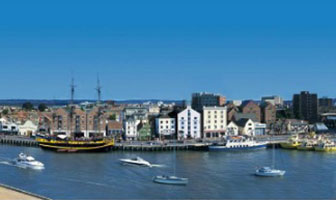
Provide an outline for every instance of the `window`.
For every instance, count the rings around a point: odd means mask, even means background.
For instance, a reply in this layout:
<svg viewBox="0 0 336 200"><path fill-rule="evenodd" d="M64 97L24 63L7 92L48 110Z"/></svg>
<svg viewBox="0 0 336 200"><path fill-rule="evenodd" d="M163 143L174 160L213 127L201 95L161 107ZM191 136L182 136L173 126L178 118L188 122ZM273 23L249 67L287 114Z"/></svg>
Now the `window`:
<svg viewBox="0 0 336 200"><path fill-rule="evenodd" d="M162 129L163 129L163 126L159 127Z"/></svg>

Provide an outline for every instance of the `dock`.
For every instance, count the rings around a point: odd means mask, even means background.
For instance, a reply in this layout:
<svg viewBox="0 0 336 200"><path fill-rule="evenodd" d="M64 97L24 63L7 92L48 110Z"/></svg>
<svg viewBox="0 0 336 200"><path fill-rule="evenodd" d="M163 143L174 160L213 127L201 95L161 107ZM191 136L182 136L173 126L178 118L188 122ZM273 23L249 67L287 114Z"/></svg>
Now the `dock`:
<svg viewBox="0 0 336 200"><path fill-rule="evenodd" d="M39 147L38 142L33 139L29 138L14 136L0 136L0 144L4 144L20 146Z"/></svg>
<svg viewBox="0 0 336 200"><path fill-rule="evenodd" d="M212 144L215 140L213 141L205 141L201 142L191 141L187 141L174 143L170 142L165 143L163 142L157 142L153 141L145 142L138 141L117 143L113 146L113 150L118 151L150 151L154 152L165 151L203 151L208 150L208 146ZM16 136L0 136L0 144L14 145L18 146L39 147L38 142L34 139ZM267 142L269 147L272 147L274 143L277 148L280 143L288 141L289 136L264 136L257 138L258 141Z"/></svg>
<svg viewBox="0 0 336 200"><path fill-rule="evenodd" d="M7 185L1 184L0 185L0 199L13 200L52 200L49 198L45 197L35 194L29 192L16 188Z"/></svg>

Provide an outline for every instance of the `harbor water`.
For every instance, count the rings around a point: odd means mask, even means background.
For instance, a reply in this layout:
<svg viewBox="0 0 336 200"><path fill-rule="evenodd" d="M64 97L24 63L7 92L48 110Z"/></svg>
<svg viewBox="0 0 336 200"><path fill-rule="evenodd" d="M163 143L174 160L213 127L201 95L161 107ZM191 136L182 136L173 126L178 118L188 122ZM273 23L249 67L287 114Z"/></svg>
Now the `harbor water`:
<svg viewBox="0 0 336 200"><path fill-rule="evenodd" d="M173 152L126 152L118 151L106 153L69 154L57 153L32 147L24 147L0 145L0 182L18 188L54 199L191 199L231 199L235 198L244 199L294 199L298 198L321 199L327 199L336 198L336 154L330 153L275 149L276 167L288 171L284 177L267 178L254 176L255 168L271 164L272 156L272 149L241 152L200 152L186 151L177 152L175 157ZM14 158L21 152L28 153L45 164L46 169L39 171L19 168L10 164L9 160ZM151 181L154 175L173 175L173 163L176 159L176 175L189 178L189 184L185 186L172 186L155 184ZM135 157L139 156L157 165L153 168L120 165L119 159Z"/></svg>

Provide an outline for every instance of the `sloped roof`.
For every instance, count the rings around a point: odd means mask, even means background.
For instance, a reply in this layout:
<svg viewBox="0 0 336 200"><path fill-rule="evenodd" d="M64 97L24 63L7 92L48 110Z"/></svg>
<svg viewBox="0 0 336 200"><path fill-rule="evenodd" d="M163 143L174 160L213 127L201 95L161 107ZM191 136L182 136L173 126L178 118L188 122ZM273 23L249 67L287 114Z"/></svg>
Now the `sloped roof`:
<svg viewBox="0 0 336 200"><path fill-rule="evenodd" d="M237 121L236 122L237 125L241 127L245 127L247 122L251 119L245 118L243 118Z"/></svg>
<svg viewBox="0 0 336 200"><path fill-rule="evenodd" d="M235 121L239 121L241 119L250 119L255 122L258 122L258 120L256 116L256 114L252 113L235 113L234 116Z"/></svg>

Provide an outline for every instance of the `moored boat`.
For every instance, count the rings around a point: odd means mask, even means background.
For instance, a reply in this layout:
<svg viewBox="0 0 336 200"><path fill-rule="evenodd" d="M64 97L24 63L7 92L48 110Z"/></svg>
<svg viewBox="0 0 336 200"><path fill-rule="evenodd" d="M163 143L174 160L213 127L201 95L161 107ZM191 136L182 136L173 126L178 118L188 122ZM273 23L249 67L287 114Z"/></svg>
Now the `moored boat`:
<svg viewBox="0 0 336 200"><path fill-rule="evenodd" d="M298 136L296 135L294 136L293 136L290 138L289 139L287 142L281 143L280 144L281 147L285 149L295 149L301 144L298 139Z"/></svg>
<svg viewBox="0 0 336 200"><path fill-rule="evenodd" d="M267 142L258 142L253 139L254 138L242 137L229 137L224 141L226 142L214 144L209 146L209 151L219 151L238 150L246 150L261 149L265 149L267 146Z"/></svg>
<svg viewBox="0 0 336 200"><path fill-rule="evenodd" d="M62 140L55 138L37 138L36 140L39 144L39 146L45 149L52 150L59 152L77 152L104 151L102 152L111 150L114 145L114 141L115 140L106 138L100 139L82 140L78 140L66 139Z"/></svg>
<svg viewBox="0 0 336 200"><path fill-rule="evenodd" d="M298 150L307 151L311 151L315 149L313 148L317 145L315 141L309 140L307 141L302 143L298 146L297 147Z"/></svg>
<svg viewBox="0 0 336 200"><path fill-rule="evenodd" d="M173 176L166 176L162 175L164 176L155 176L153 179L153 180L155 183L171 185L187 185L189 181L188 178L184 178Z"/></svg>
<svg viewBox="0 0 336 200"><path fill-rule="evenodd" d="M314 147L315 151L327 152L331 152L336 151L336 145L333 141L327 140L321 142L316 146Z"/></svg>

